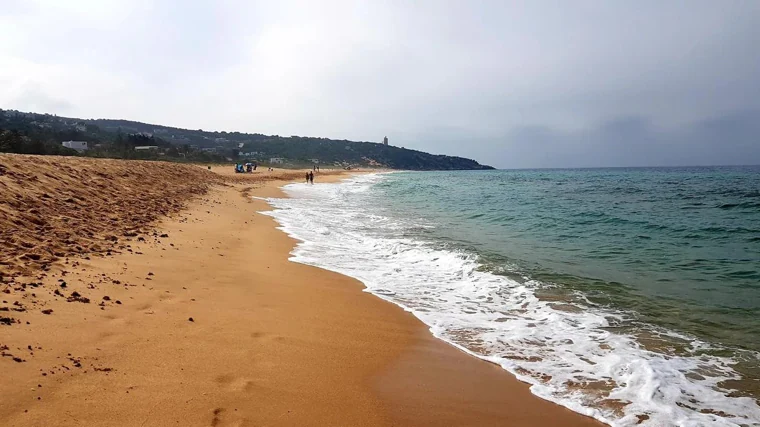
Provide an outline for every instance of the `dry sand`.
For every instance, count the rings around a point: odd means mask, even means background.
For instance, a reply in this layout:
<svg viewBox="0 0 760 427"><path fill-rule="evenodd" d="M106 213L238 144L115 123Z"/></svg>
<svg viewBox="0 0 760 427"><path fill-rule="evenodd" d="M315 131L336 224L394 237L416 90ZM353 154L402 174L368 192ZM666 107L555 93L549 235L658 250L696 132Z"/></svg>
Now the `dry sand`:
<svg viewBox="0 0 760 427"><path fill-rule="evenodd" d="M341 275L286 260L295 242L276 229L273 219L256 213L269 208L265 203L243 195L280 196L280 180L301 179L302 172L268 172L246 177L216 175L195 167L146 162L127 162L0 155L0 188L18 195L0 198L3 282L0 286L0 318L13 319L0 326L0 426L98 425L103 426L438 425L515 425L599 426L597 422L530 395L527 387L497 367L467 355L432 337L420 322L397 307L361 291L361 283ZM61 201L40 208L40 191L56 198L71 197L88 206L86 211L60 211ZM85 194L76 189L76 177L85 182L105 169L119 171L121 167L136 173L116 172L101 185ZM43 221L39 229L6 219L31 217ZM44 263L23 256L30 251L49 254ZM318 174L317 182L340 177ZM76 226L59 218L77 217ZM178 178L164 171L176 167ZM98 251L86 251L96 243Z"/></svg>

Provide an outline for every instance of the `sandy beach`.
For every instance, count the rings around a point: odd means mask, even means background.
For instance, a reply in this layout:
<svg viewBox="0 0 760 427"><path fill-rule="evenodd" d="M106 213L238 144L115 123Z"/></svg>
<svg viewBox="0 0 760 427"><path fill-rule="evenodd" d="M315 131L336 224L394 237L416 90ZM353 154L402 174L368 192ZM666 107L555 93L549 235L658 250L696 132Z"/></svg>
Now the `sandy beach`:
<svg viewBox="0 0 760 427"><path fill-rule="evenodd" d="M278 187L294 180L302 181L303 171L274 171L235 177L231 167L203 167L150 162L0 155L0 242L2 249L0 260L0 344L3 379L0 383L0 426L232 426L321 425L601 426L599 422L533 396L525 385L500 368L470 356L432 337L422 323L396 306L363 292L361 283L347 276L287 261L295 242L278 229L272 218L259 214L270 207L256 197L285 197ZM315 176L318 183L344 179L348 173L323 171Z"/></svg>

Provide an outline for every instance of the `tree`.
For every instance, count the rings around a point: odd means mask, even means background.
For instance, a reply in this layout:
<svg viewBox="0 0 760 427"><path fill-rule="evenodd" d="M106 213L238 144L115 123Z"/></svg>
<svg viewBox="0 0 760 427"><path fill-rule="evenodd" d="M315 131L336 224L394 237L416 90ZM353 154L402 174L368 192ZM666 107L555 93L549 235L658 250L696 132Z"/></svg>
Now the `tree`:
<svg viewBox="0 0 760 427"><path fill-rule="evenodd" d="M23 140L21 134L16 130L4 130L0 132L0 151L5 152L20 153L24 153Z"/></svg>
<svg viewBox="0 0 760 427"><path fill-rule="evenodd" d="M47 154L45 144L41 140L36 138L34 139L24 138L28 141L25 145L29 148L25 151L29 154Z"/></svg>

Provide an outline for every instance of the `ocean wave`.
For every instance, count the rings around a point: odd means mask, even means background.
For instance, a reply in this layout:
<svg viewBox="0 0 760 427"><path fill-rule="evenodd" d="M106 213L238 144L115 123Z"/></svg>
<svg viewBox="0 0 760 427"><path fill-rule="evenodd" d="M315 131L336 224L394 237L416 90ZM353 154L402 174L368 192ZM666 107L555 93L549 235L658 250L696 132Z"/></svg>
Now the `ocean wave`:
<svg viewBox="0 0 760 427"><path fill-rule="evenodd" d="M433 244L405 235L404 230L430 224L417 224L414 219L381 215L362 203L362 198L383 176L364 175L339 184L294 184L285 187L291 199L268 199L275 210L263 213L275 218L287 233L300 241L292 254L293 261L324 268L354 277L363 282L366 290L411 312L428 326L435 336L474 356L497 364L529 384L534 394L614 426L713 426L760 425L760 405L750 397L735 396L726 384L743 379L733 366L738 362L728 352L690 336L634 322L629 314L594 306L581 296L575 299L552 293L545 283L530 279L520 281L488 272L474 254Z"/></svg>

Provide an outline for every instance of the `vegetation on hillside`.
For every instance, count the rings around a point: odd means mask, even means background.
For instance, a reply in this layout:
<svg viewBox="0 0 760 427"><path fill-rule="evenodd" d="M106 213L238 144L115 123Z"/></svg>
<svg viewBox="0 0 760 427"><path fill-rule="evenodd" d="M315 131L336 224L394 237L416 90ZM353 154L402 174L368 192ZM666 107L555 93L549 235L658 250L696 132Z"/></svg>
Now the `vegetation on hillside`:
<svg viewBox="0 0 760 427"><path fill-rule="evenodd" d="M333 167L382 167L413 170L442 170L491 169L473 160L454 156L437 155L378 143L295 136L287 137L235 132L214 132L183 129L123 120L65 118L53 115L0 110L0 151L33 154L49 154L138 159L157 159L200 162L247 161L268 164L273 158L283 166L303 166L315 163ZM88 141L89 150L81 153L62 147L61 141ZM155 147L150 149L134 149L143 146Z"/></svg>

